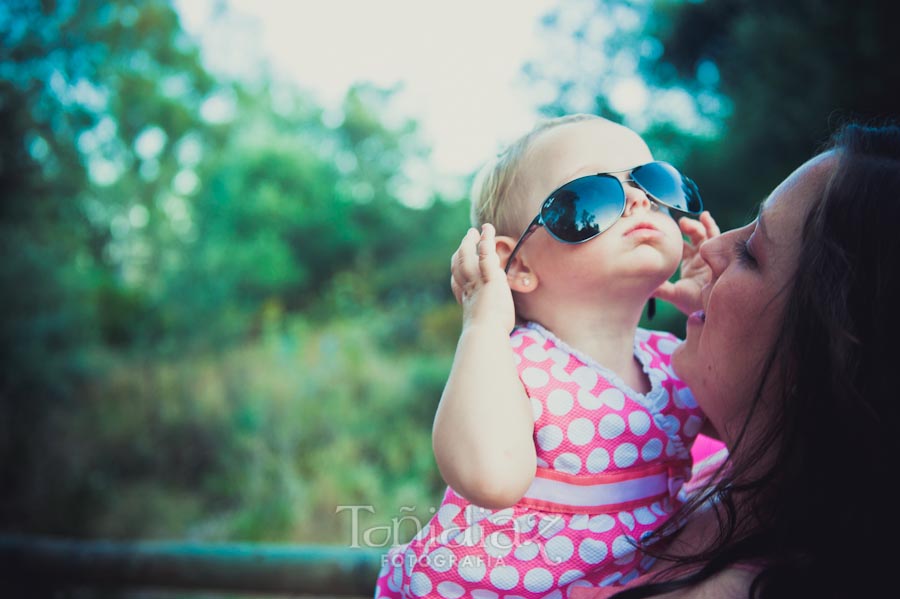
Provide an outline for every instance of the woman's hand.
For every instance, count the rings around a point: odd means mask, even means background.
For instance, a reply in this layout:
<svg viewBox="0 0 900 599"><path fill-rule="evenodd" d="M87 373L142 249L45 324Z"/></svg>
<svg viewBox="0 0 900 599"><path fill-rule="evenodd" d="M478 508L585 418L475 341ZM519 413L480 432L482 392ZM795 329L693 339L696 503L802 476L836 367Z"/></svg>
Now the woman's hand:
<svg viewBox="0 0 900 599"><path fill-rule="evenodd" d="M702 308L701 298L700 294L703 286L711 280L711 270L709 266L699 253L699 247L705 241L720 234L719 228L709 211L703 211L697 220L685 217L678 220L682 232L688 239L684 244L683 258L681 263L679 280L673 283L668 281L662 284L653 295L674 305L685 314L690 314Z"/></svg>
<svg viewBox="0 0 900 599"><path fill-rule="evenodd" d="M515 325L515 313L511 290L505 273L496 250L495 229L491 224L483 224L480 236L476 228L469 229L451 260L451 288L457 300L463 306L463 326L474 324L499 325L507 334Z"/></svg>

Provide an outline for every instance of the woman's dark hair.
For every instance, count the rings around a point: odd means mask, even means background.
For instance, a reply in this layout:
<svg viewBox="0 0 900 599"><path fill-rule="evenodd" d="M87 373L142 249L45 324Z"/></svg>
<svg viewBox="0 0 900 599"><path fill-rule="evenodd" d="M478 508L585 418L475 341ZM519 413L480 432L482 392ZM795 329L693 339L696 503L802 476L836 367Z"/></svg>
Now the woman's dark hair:
<svg viewBox="0 0 900 599"><path fill-rule="evenodd" d="M733 457L708 495L718 500L719 535L708 547L698 548L695 555L675 557L664 554L665 541L644 551L674 561L663 581L623 591L615 597L634 599L692 586L735 564L749 564L758 570L748 597L763 599L806 597L879 597L897 593L893 557L898 554L897 476L900 472L900 332L900 316L894 308L900 299L900 126L844 125L828 146L837 164L821 198L815 200L805 221L796 277L782 292L788 294L782 329L762 373L753 406L758 407L766 381L779 380L780 393L766 410L780 415L759 438L740 435L733 449ZM663 541L677 534L677 523L698 510L704 498L695 497L656 536ZM766 473L748 475L772 446L776 448Z"/></svg>

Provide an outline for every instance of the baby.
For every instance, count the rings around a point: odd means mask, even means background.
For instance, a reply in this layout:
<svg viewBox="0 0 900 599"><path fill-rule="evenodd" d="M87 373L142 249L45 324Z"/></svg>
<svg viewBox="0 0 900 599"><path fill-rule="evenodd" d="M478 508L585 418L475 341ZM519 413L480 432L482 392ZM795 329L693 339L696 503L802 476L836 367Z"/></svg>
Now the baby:
<svg viewBox="0 0 900 599"><path fill-rule="evenodd" d="M677 301L677 287L667 281L679 265L684 249L682 231L690 237L701 227L715 227L709 216L676 224L668 210L698 215L703 207L695 184L669 164L654 161L644 141L631 130L593 115L575 115L546 121L528 133L482 170L473 187L473 223L482 230L470 229L452 260L452 289L463 306L463 326L453 365L434 420L433 443L437 464L448 486L439 511L409 544L390 550L378 581L376 597L564 597L572 587L623 584L647 570L652 562L640 554L640 542L667 520L679 504L678 492L691 471L690 447L704 420L690 393L672 373L669 356L679 342L673 335L637 328L644 306L657 294Z"/></svg>

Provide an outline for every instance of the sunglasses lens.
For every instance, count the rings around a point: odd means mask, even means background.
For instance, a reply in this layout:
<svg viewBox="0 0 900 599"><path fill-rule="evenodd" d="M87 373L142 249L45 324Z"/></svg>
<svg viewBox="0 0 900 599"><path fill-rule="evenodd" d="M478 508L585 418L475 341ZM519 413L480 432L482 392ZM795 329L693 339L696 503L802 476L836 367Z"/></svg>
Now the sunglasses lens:
<svg viewBox="0 0 900 599"><path fill-rule="evenodd" d="M631 174L631 178L660 204L686 213L697 214L702 211L702 203L698 188L692 180L682 174L673 166L664 162L653 162L634 169Z"/></svg>
<svg viewBox="0 0 900 599"><path fill-rule="evenodd" d="M616 178L606 175L592 175L574 180L557 189L548 199L542 208L542 216L545 227L558 239L565 242L576 243L588 240L609 228L621 216L625 206L625 198L622 186Z"/></svg>

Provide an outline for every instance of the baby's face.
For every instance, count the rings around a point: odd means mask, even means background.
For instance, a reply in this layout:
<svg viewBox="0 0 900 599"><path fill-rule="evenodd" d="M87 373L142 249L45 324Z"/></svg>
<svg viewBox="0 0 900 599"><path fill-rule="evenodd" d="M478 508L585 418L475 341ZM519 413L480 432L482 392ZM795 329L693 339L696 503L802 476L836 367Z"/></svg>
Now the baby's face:
<svg viewBox="0 0 900 599"><path fill-rule="evenodd" d="M515 216L522 231L534 217L547 197L560 186L576 178L599 173L614 173L623 183L626 195L626 206L622 217L600 236L580 244L566 244L553 239L542 227L519 250L545 280L556 272L564 276L566 286L591 285L599 281L607 283L611 280L654 288L673 274L680 260L683 245L679 226L668 214L648 199L643 191L626 182L631 168L653 161L652 155L643 140L631 130L606 120L593 119L558 126L541 133L533 142L523 159L517 177L517 195L522 203Z"/></svg>

